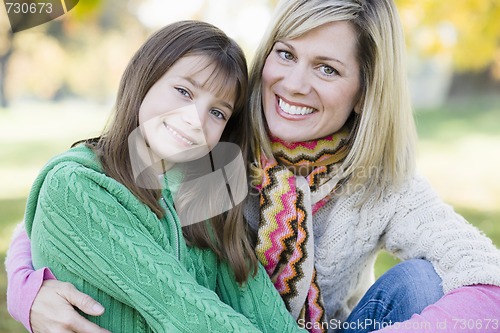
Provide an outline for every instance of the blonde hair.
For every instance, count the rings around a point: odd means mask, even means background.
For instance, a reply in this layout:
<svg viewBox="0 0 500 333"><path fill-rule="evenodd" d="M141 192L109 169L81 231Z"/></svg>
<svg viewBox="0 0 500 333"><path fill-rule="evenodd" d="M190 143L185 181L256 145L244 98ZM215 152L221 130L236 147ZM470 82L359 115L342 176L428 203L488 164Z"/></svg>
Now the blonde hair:
<svg viewBox="0 0 500 333"><path fill-rule="evenodd" d="M253 135L251 143L252 158L256 164L260 151L267 157L272 156L262 104L262 71L266 60L277 40L296 38L313 29L325 24L338 21L348 21L355 29L357 36L357 60L360 65L360 110L359 114L353 112L354 126L351 136L351 149L341 167L344 186L357 190L361 185L367 196L374 193L380 193L387 186L398 186L414 172L414 149L416 134L407 85L405 58L405 43L397 10L392 0L282 0L277 6L273 18L256 53L250 75L250 121L253 126Z"/></svg>

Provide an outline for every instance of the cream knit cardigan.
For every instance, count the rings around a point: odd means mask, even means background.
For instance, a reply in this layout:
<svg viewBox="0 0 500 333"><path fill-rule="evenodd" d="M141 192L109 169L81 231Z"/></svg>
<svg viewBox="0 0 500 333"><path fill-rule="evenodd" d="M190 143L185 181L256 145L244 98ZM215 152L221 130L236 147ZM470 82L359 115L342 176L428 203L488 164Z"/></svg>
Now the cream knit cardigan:
<svg viewBox="0 0 500 333"><path fill-rule="evenodd" d="M356 205L363 193L359 191L350 195L341 195L333 199L319 210L313 217L315 260L319 283L325 303L328 319L345 320L357 303L374 281L374 263L379 250L384 249L400 259L422 258L430 261L443 281L442 285L445 293L462 286L477 284L488 284L500 286L500 252L489 239L446 204L442 202L425 179L420 176L416 176L396 191L386 190L382 198L377 201L375 197L370 197L363 205ZM245 214L251 229L256 230L258 226L259 216L258 196L249 196Z"/></svg>

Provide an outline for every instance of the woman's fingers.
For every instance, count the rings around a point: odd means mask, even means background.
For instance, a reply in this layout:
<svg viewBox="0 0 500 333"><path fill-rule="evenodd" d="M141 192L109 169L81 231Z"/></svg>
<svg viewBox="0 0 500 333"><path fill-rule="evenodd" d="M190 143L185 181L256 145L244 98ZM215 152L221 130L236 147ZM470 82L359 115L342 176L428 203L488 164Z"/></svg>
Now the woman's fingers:
<svg viewBox="0 0 500 333"><path fill-rule="evenodd" d="M31 326L34 333L110 333L110 332L87 320L78 313L73 306L77 307L85 313L91 315L101 315L104 311L103 307L89 296L80 292L71 284L54 280L45 280L32 305L30 315Z"/></svg>
<svg viewBox="0 0 500 333"><path fill-rule="evenodd" d="M103 306L88 295L81 292L76 289L72 284L68 283L64 283L61 289L59 289L58 294L65 299L72 305L76 307L86 314L94 316L98 316L103 314L105 310Z"/></svg>

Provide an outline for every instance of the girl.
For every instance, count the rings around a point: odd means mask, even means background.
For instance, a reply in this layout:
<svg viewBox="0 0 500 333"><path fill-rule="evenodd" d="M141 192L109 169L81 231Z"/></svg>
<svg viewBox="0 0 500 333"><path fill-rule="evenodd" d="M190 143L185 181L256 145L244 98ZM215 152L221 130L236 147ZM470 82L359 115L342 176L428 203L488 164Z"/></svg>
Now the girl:
<svg viewBox="0 0 500 333"><path fill-rule="evenodd" d="M107 310L101 317L88 318L98 325L113 332L195 332L207 329L219 332L300 331L263 270L259 268L248 240L239 206L204 223L192 224L182 229L173 201L174 194L182 198L183 193L166 184L163 174L179 164L200 164L200 159L222 139L243 144L233 130L246 131L239 118L245 111L247 84L247 70L244 56L237 44L212 25L194 21L184 21L167 26L148 39L131 60L122 78L118 93L114 117L107 130L99 138L87 140L51 160L36 179L28 199L25 220L26 230L31 239L34 267L47 266L61 280L70 282L100 302ZM56 327L48 327L46 331L54 331ZM218 192L211 192L216 200Z"/></svg>

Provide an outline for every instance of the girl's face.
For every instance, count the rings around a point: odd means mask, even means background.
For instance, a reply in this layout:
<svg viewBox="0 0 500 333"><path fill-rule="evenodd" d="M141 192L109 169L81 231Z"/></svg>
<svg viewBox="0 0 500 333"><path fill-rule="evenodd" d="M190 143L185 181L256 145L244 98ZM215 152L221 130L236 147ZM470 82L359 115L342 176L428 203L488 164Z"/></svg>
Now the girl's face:
<svg viewBox="0 0 500 333"><path fill-rule="evenodd" d="M219 84L208 81L214 71L215 67L207 57L200 55L189 55L181 58L151 87L142 101L139 112L139 121L142 132L152 152L167 163L169 167L176 163L190 161L204 156L218 143L225 126L233 111L235 100L235 94L231 93L224 96L217 95L213 87Z"/></svg>
<svg viewBox="0 0 500 333"><path fill-rule="evenodd" d="M345 21L340 21L326 24L309 31L298 38L279 40L275 43L271 52L266 59L262 74L263 104L264 112L271 135L286 141L296 142L307 141L324 137L337 131L343 126L353 110L358 109L357 105L360 93L360 67L356 58L356 34L351 24Z"/></svg>

